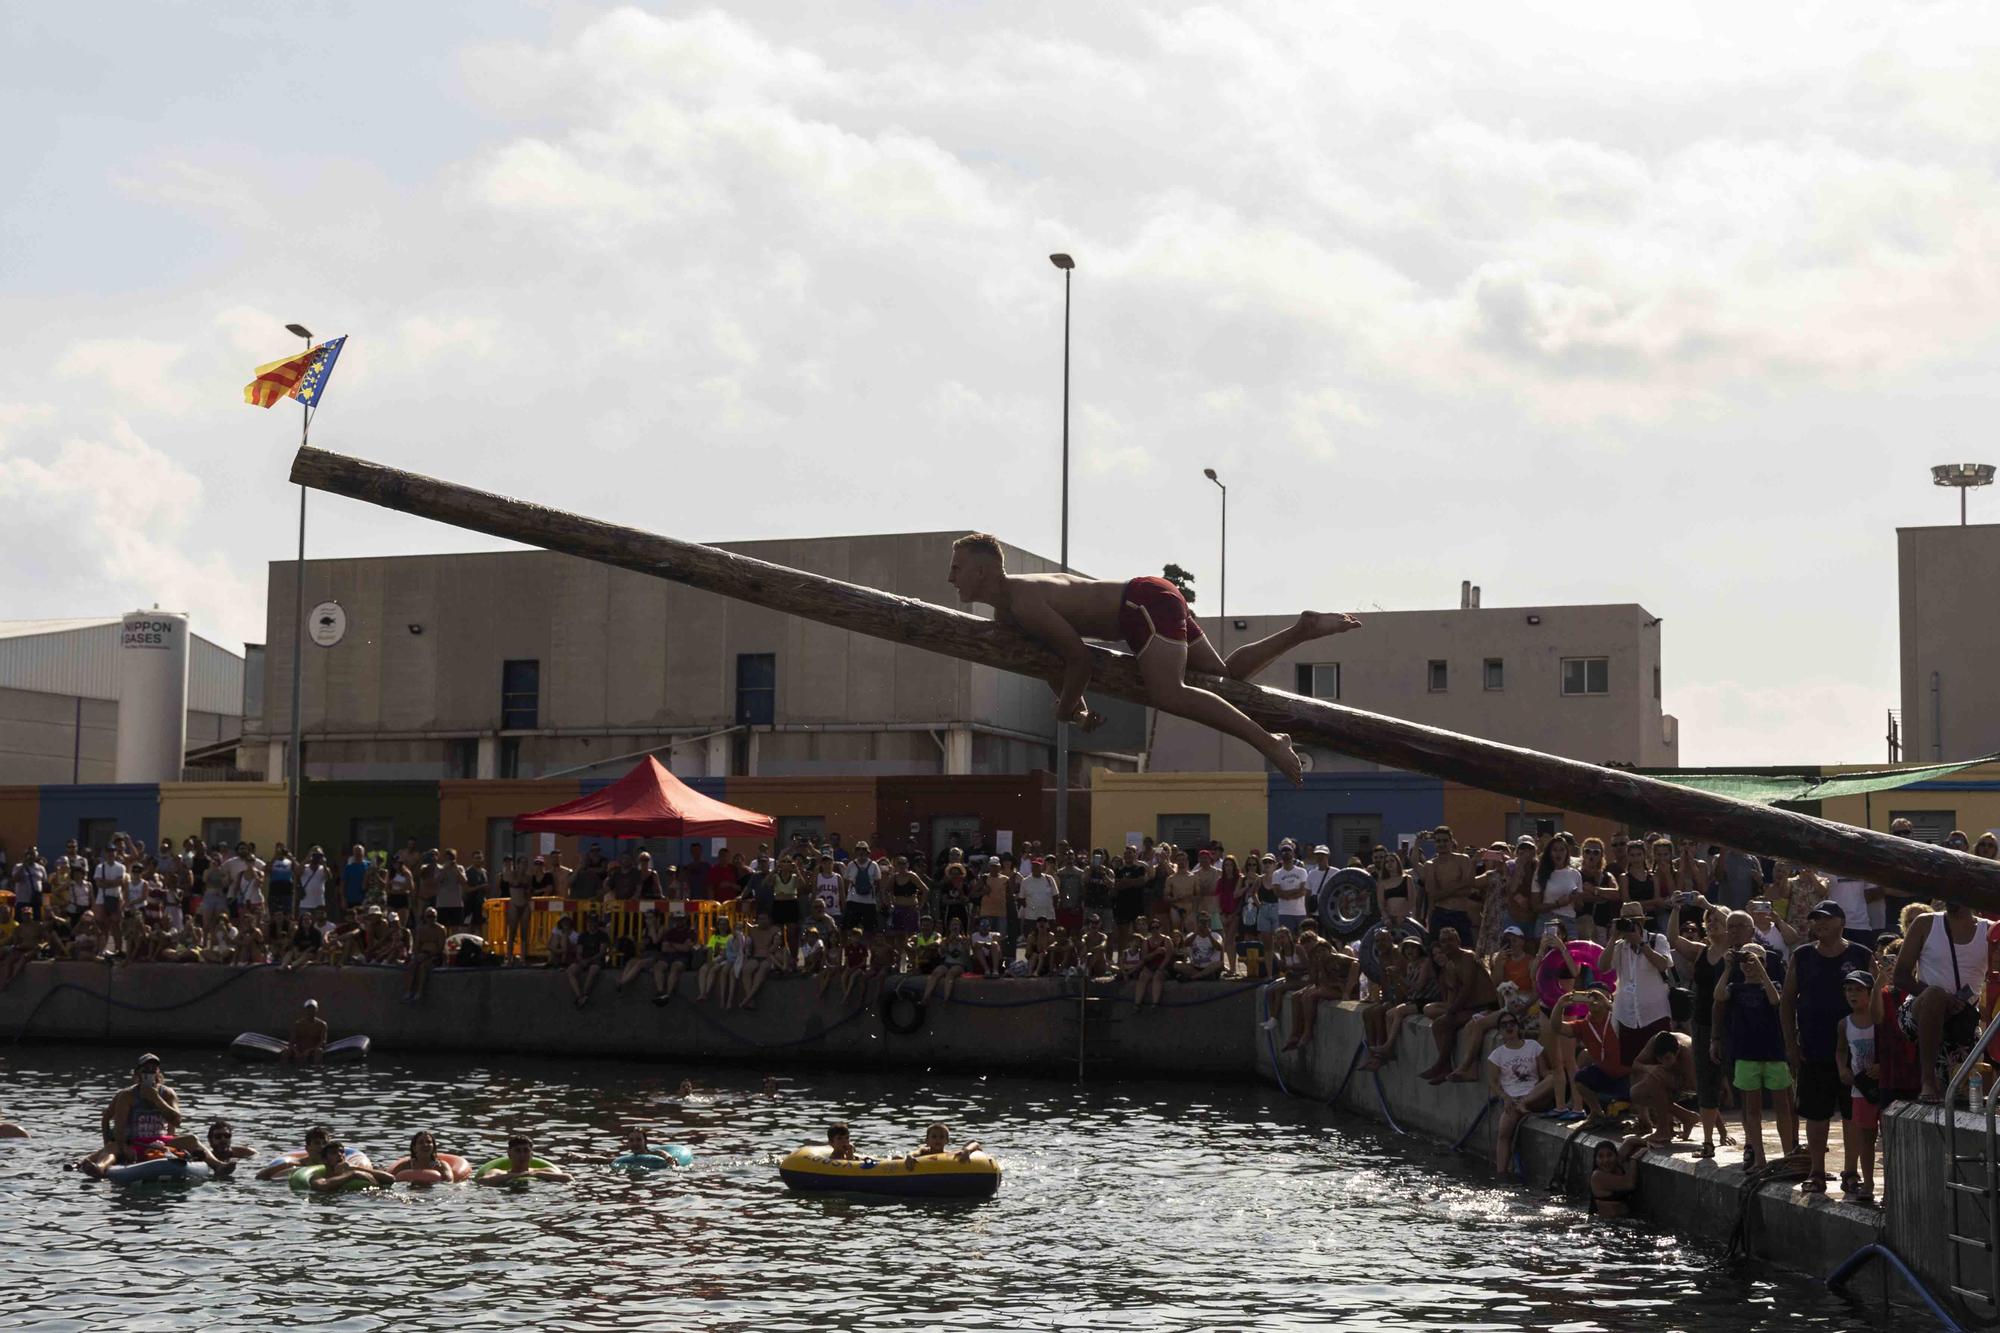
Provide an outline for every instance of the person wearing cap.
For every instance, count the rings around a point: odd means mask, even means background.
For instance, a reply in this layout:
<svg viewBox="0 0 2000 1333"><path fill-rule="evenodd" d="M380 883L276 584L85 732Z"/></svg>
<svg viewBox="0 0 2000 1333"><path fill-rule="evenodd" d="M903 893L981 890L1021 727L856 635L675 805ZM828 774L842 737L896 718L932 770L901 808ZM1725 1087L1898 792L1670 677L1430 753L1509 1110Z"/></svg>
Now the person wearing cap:
<svg viewBox="0 0 2000 1333"><path fill-rule="evenodd" d="M204 1161L218 1177L233 1172L235 1161L219 1159L199 1137L177 1132L185 1119L176 1092L166 1084L160 1057L146 1052L136 1062L133 1084L117 1092L101 1116L102 1147L73 1164L73 1168L98 1179L113 1165L138 1161L144 1156L173 1151Z"/></svg>
<svg viewBox="0 0 2000 1333"><path fill-rule="evenodd" d="M1844 1132L1853 1178L1843 1175L1844 1201L1866 1204L1873 1203L1874 1159L1881 1114L1882 1095L1877 1040L1881 989L1887 979L1886 959L1874 969L1855 969L1842 978L1842 992L1849 1011L1841 1020L1835 1043L1835 1058L1841 1082L1849 1091L1851 1116Z"/></svg>
<svg viewBox="0 0 2000 1333"><path fill-rule="evenodd" d="M1788 1053L1791 1046L1780 1015L1782 987L1787 971L1781 959L1767 958L1762 946L1752 941L1731 949L1713 997L1713 1057L1719 1061L1725 1048L1734 1059L1731 1080L1740 1097L1742 1127L1745 1135L1742 1168L1748 1172L1764 1165L1763 1114L1766 1093L1773 1101L1786 1153L1796 1149L1798 1137ZM1733 939L1739 932L1747 936L1750 921L1746 912L1729 912L1728 921Z"/></svg>
<svg viewBox="0 0 2000 1333"><path fill-rule="evenodd" d="M1629 1068L1654 1036L1671 1028L1671 1002L1668 975L1673 965L1673 953L1666 937L1651 929L1651 919L1644 904L1631 902L1621 904L1612 922L1612 940L1597 962L1598 971L1616 975L1613 1015L1617 1030L1620 1063Z"/></svg>
<svg viewBox="0 0 2000 1333"><path fill-rule="evenodd" d="M1789 959L1783 988L1782 1013L1799 1114L1805 1122L1809 1168L1799 1187L1806 1194L1825 1193L1824 1171L1830 1125L1836 1111L1844 1122L1852 1118L1851 1095L1838 1074L1837 1049L1842 1021L1852 1010L1844 995L1845 978L1852 972L1871 968L1871 951L1845 938L1846 920L1842 904L1829 898L1814 905L1808 913L1807 931L1811 942L1796 949ZM1843 1189L1851 1191L1857 1178L1856 1144L1849 1138L1845 1145Z"/></svg>
<svg viewBox="0 0 2000 1333"><path fill-rule="evenodd" d="M281 1059L287 1062L318 1063L322 1061L329 1033L328 1024L319 1016L317 1000L308 999L302 1004L300 1016L295 1019L291 1027L290 1038Z"/></svg>
<svg viewBox="0 0 2000 1333"><path fill-rule="evenodd" d="M1317 844L1311 850L1312 864L1306 868L1307 895L1305 900L1308 912L1315 914L1320 911L1322 891L1326 883L1336 872L1337 868L1332 865L1330 848L1325 844Z"/></svg>

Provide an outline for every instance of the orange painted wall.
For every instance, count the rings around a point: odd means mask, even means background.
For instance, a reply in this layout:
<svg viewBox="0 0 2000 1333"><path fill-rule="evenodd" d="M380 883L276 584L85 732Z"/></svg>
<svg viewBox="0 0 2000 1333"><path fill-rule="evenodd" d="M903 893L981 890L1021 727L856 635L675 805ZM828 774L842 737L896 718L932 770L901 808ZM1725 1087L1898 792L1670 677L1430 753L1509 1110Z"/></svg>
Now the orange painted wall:
<svg viewBox="0 0 2000 1333"><path fill-rule="evenodd" d="M764 776L727 778L724 798L729 804L777 819L816 816L824 819L827 833L839 833L845 846L875 838L878 794L875 777ZM737 839L730 842L730 850L753 851L754 840Z"/></svg>
<svg viewBox="0 0 2000 1333"><path fill-rule="evenodd" d="M0 786L0 842L6 849L10 862L18 860L29 847L36 844L39 833L39 810L40 790L36 785ZM52 849L45 848L43 854L46 861ZM52 850L57 853L63 849L59 846Z"/></svg>
<svg viewBox="0 0 2000 1333"><path fill-rule="evenodd" d="M1443 791L1444 819L1461 845L1470 844L1481 845L1505 839L1508 828L1508 816L1520 813L1525 805L1519 798L1446 782ZM1524 808L1530 820L1538 816L1558 815L1560 827L1581 837L1603 837L1625 829L1619 822L1595 816L1558 811L1545 804L1529 800Z"/></svg>
<svg viewBox="0 0 2000 1333"><path fill-rule="evenodd" d="M462 860L469 860L473 851L487 851L488 820L525 814L577 798L582 793L579 779L501 779L497 780L443 780L439 785L439 848L455 848ZM575 868L581 861L577 838L558 835L556 844L565 865Z"/></svg>

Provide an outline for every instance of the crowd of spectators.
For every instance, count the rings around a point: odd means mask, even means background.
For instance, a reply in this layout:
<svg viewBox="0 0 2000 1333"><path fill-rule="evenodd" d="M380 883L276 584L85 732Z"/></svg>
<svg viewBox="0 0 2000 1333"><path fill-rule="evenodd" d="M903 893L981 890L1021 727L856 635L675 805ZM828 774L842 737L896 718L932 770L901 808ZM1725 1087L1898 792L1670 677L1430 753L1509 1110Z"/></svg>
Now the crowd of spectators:
<svg viewBox="0 0 2000 1333"><path fill-rule="evenodd" d="M1322 1002L1358 1001L1372 1066L1399 1059L1408 1019L1428 1019L1429 1081L1488 1082L1501 1104L1500 1165L1525 1114L1596 1115L1623 1102L1655 1145L1698 1133L1704 1157L1735 1144L1724 1111L1736 1112L1745 1168L1761 1165L1764 1115L1774 1116L1781 1142L1810 1156L1805 1190L1823 1189L1831 1120L1847 1121L1841 1186L1851 1200L1872 1197L1874 1133L1883 1105L1900 1096L1935 1102L1976 1037L2000 930L1958 904L1902 902L1874 884L1664 834L1579 839L1556 830L1468 850L1443 826L1338 865L1326 846L1233 850L1143 842L1114 850L949 848L931 857L807 838L710 859L698 841L683 864L658 867L650 853L508 856L491 876L481 854L407 846L387 856L354 845L341 856L163 841L152 850L121 834L100 848L29 849L0 872L0 987L36 958L403 967L414 1003L439 965L524 964L537 899L580 904L550 928L538 961L563 973L579 1008L607 975L617 991L642 981L664 1006L690 977L695 1001L751 1009L771 978L809 977L819 997L871 1000L891 990L948 1003L960 977L1062 977L1124 982L1140 1005L1160 1005L1167 981L1253 979L1265 985L1265 1021L1294 1051L1311 1043ZM1324 910L1335 885L1373 885L1368 928L1341 940ZM1994 834L1949 841L1979 856L2000 857ZM506 903L498 939L486 939L487 897Z"/></svg>

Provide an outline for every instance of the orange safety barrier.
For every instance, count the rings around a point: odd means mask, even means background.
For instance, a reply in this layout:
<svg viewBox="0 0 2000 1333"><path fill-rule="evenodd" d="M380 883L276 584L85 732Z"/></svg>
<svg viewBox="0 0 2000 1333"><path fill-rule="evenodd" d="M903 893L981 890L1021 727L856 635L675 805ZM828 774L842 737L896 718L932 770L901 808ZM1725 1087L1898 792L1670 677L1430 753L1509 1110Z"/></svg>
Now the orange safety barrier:
<svg viewBox="0 0 2000 1333"><path fill-rule="evenodd" d="M624 939L643 941L645 917L667 909L665 900L568 900L552 897L533 898L531 910L522 933L522 948L514 956L537 958L547 955L549 940L557 921L568 920L581 925L593 912L602 916L604 929L614 942ZM685 900L697 945L705 942L714 929L717 918L726 915L733 921L740 920L736 904L701 900ZM484 934L496 954L508 955L505 939L506 899L489 899L485 904Z"/></svg>

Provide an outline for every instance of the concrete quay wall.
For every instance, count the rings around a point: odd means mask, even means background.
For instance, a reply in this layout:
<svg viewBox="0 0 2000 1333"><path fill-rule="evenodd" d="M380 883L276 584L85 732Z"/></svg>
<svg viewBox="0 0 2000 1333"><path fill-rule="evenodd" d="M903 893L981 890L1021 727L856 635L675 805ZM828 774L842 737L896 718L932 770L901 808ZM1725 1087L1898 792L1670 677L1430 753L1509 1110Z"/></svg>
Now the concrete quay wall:
<svg viewBox="0 0 2000 1333"><path fill-rule="evenodd" d="M1418 1076L1436 1053L1427 1020L1409 1020L1399 1039L1397 1059L1380 1069L1379 1093L1375 1075L1359 1069L1345 1077L1364 1038L1357 1005L1322 1005L1313 1039L1293 1052L1284 1052L1285 1030L1257 1034L1256 1058L1260 1075L1279 1079L1292 1094L1329 1102L1338 1094L1340 1108L1394 1123L1406 1132L1453 1144L1464 1138L1463 1151L1490 1161L1498 1110L1487 1111L1488 1093L1484 1084L1428 1084ZM1771 1183L1750 1199L1747 1229L1750 1255L1821 1279L1859 1247L1885 1239L1884 1213L1838 1202L1832 1194L1807 1200L1791 1183ZM1745 1204L1745 1173L1720 1160L1650 1154L1643 1161L1635 1211L1650 1222L1696 1241L1727 1245ZM1552 1179L1575 1125L1530 1117L1516 1140L1529 1181L1538 1187ZM1610 1136L1588 1131L1578 1136L1562 1166L1562 1185L1580 1199L1587 1196L1587 1177L1594 1144ZM1879 1292L1880 1278L1872 1274L1857 1284L1857 1292Z"/></svg>
<svg viewBox="0 0 2000 1333"><path fill-rule="evenodd" d="M335 1037L366 1033L380 1052L480 1052L880 1068L907 1067L1074 1075L1081 1054L1086 1075L1252 1077L1253 988L1230 982L1168 984L1162 1009L1133 1010L1124 988L1099 984L1081 1004L1073 983L1059 979L959 980L953 1004L931 1004L916 1032L891 1032L877 1004L842 1004L833 990L822 1002L807 979L772 979L749 1011L695 1003L693 979L684 978L672 1003L658 1008L643 974L622 996L601 976L588 1008L576 1009L562 973L536 968L439 969L420 1005L406 1005L402 969L382 967L243 968L192 963L120 964L39 961L0 996L0 1040L223 1047L246 1029L283 1036L305 998L317 998ZM899 1023L913 1011L898 1005Z"/></svg>

